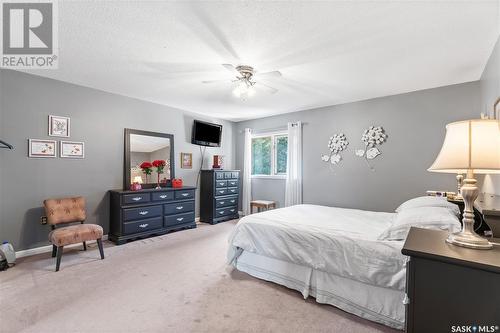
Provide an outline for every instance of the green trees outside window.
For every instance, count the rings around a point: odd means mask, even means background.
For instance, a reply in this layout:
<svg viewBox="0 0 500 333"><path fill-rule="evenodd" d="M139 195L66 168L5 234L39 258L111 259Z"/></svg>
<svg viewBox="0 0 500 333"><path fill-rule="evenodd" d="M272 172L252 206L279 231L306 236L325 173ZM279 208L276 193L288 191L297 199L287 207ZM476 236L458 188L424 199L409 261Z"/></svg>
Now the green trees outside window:
<svg viewBox="0 0 500 333"><path fill-rule="evenodd" d="M252 159L252 175L263 175L267 176L280 175L286 175L287 169L287 155L288 139L287 135L279 134L275 134L273 135L252 137L252 149L251 153Z"/></svg>

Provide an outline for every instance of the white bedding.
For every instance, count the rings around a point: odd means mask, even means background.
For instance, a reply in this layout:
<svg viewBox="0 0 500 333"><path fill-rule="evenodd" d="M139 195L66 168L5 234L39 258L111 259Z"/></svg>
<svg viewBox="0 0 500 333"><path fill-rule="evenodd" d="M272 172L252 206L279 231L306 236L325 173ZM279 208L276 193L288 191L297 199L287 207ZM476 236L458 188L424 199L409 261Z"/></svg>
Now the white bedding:
<svg viewBox="0 0 500 333"><path fill-rule="evenodd" d="M371 285L403 291L405 286L405 259L401 252L403 241L381 241L376 238L390 226L396 213L385 213L311 205L299 205L246 216L239 221L230 237L229 262L233 262L242 250L308 267L317 270L362 282Z"/></svg>
<svg viewBox="0 0 500 333"><path fill-rule="evenodd" d="M318 303L329 304L364 318L398 329L403 329L405 317L403 302L405 293L398 290L370 285L351 279L324 272L300 265L248 252L244 250L233 265L240 271L245 272L255 277L282 285L301 292L305 300L308 296L314 297Z"/></svg>

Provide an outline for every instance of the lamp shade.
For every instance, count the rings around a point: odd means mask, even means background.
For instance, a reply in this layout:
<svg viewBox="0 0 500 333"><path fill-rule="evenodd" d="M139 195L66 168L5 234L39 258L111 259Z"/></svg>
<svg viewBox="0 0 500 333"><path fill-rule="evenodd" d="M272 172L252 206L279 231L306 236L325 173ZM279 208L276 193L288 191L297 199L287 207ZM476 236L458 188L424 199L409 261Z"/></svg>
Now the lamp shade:
<svg viewBox="0 0 500 333"><path fill-rule="evenodd" d="M465 173L469 170L479 174L494 173L500 173L500 120L493 120L475 119L451 123L446 126L446 135L440 152L433 164L428 170L433 172L456 173Z"/></svg>

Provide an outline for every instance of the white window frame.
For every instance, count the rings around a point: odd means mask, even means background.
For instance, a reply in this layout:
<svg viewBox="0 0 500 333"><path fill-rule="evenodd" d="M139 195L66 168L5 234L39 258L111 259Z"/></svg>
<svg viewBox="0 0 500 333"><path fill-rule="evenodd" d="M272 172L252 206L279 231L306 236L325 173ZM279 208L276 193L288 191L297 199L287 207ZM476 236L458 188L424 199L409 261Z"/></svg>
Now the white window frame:
<svg viewBox="0 0 500 333"><path fill-rule="evenodd" d="M286 179L286 173L277 173L276 171L277 165L276 160L277 156L276 151L276 138L279 137L288 136L288 132L286 131L278 131L274 132L260 133L252 135L251 139L253 140L255 138L271 137L272 142L271 143L271 175L259 174L252 174L250 178L263 179ZM253 160L252 163L253 166Z"/></svg>

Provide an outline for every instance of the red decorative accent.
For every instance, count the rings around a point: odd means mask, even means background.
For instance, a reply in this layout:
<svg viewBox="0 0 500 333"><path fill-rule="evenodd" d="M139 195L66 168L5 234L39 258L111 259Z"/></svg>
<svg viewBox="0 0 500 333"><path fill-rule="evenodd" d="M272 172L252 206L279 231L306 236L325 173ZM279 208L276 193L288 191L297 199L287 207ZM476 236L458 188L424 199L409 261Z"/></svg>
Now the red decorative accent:
<svg viewBox="0 0 500 333"><path fill-rule="evenodd" d="M133 191L137 191L142 189L142 188L141 184L137 183L133 183L132 185L131 183L130 189Z"/></svg>
<svg viewBox="0 0 500 333"><path fill-rule="evenodd" d="M218 155L214 155L213 158L213 164L212 168L215 169L219 169L221 168L220 161L221 163L220 156Z"/></svg>
<svg viewBox="0 0 500 333"><path fill-rule="evenodd" d="M151 162L145 161L146 162L142 162L140 166L141 169L149 169L153 167L153 164Z"/></svg>
<svg viewBox="0 0 500 333"><path fill-rule="evenodd" d="M166 165L166 161L164 160L155 160L152 162L152 166L156 167L157 169L158 167L162 168Z"/></svg>
<svg viewBox="0 0 500 333"><path fill-rule="evenodd" d="M183 183L182 179L172 179L172 187L175 188L181 188L183 187Z"/></svg>

